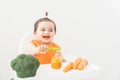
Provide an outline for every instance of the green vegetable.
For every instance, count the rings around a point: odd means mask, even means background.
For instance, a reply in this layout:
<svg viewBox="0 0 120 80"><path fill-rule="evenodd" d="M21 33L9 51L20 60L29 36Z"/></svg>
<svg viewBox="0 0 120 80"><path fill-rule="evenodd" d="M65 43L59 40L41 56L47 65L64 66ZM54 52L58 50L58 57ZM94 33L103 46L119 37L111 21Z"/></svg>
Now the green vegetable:
<svg viewBox="0 0 120 80"><path fill-rule="evenodd" d="M20 78L33 77L36 75L36 72L40 64L38 60L34 57L31 55L23 54L21 54L16 57L16 58L11 61L11 65L12 69L16 71L18 77Z"/></svg>

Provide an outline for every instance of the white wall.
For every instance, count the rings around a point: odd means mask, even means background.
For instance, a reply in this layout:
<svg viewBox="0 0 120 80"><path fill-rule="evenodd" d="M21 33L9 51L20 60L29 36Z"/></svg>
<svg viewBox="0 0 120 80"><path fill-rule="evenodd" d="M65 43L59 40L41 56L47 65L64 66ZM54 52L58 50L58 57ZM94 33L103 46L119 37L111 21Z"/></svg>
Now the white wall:
<svg viewBox="0 0 120 80"><path fill-rule="evenodd" d="M0 55L1 53L0 60L0 80L10 80L10 60L14 58L17 54L19 43L21 39L25 33L33 30L33 28L34 22L39 18L44 17L44 11L48 11L49 13L49 17L55 21L57 25L57 34L55 40L55 41L61 45L63 50L62 52L65 54L72 54L80 56L83 56L90 60L95 64L100 66L102 69L102 80L120 80L120 68L119 70L120 64L119 62L120 60L119 56L120 52L120 27L120 1L118 0L0 0L0 37L1 35L0 42Z"/></svg>

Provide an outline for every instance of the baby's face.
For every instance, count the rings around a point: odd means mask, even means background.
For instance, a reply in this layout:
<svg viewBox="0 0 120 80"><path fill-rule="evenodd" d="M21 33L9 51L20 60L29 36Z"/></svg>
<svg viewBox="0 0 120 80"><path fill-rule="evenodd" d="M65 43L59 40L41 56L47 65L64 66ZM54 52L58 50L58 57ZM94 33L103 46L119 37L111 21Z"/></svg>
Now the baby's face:
<svg viewBox="0 0 120 80"><path fill-rule="evenodd" d="M51 42L52 42L53 38L54 38L55 34L54 24L51 22L40 22L38 25L38 27L35 33L36 37L37 35L37 39L38 39L43 43L47 44Z"/></svg>

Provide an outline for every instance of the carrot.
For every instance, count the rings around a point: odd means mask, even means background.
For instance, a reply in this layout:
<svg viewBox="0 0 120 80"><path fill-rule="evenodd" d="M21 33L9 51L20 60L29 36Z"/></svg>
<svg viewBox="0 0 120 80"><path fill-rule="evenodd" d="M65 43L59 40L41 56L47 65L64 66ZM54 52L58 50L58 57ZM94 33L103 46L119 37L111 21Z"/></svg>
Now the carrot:
<svg viewBox="0 0 120 80"><path fill-rule="evenodd" d="M73 69L77 69L79 64L80 64L82 58L77 58L73 64Z"/></svg>
<svg viewBox="0 0 120 80"><path fill-rule="evenodd" d="M73 62L70 62L63 70L63 72L67 72L71 70L72 68L73 70Z"/></svg>
<svg viewBox="0 0 120 80"><path fill-rule="evenodd" d="M78 70L84 70L85 66L86 67L88 63L86 59L82 59L80 64L78 66Z"/></svg>

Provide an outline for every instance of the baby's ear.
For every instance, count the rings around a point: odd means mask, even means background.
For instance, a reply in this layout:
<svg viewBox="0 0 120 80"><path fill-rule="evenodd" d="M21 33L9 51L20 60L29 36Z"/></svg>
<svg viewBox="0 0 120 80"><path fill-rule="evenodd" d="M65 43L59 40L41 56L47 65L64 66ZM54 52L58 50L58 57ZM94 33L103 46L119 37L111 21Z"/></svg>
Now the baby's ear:
<svg viewBox="0 0 120 80"><path fill-rule="evenodd" d="M35 35L38 33L34 32Z"/></svg>

